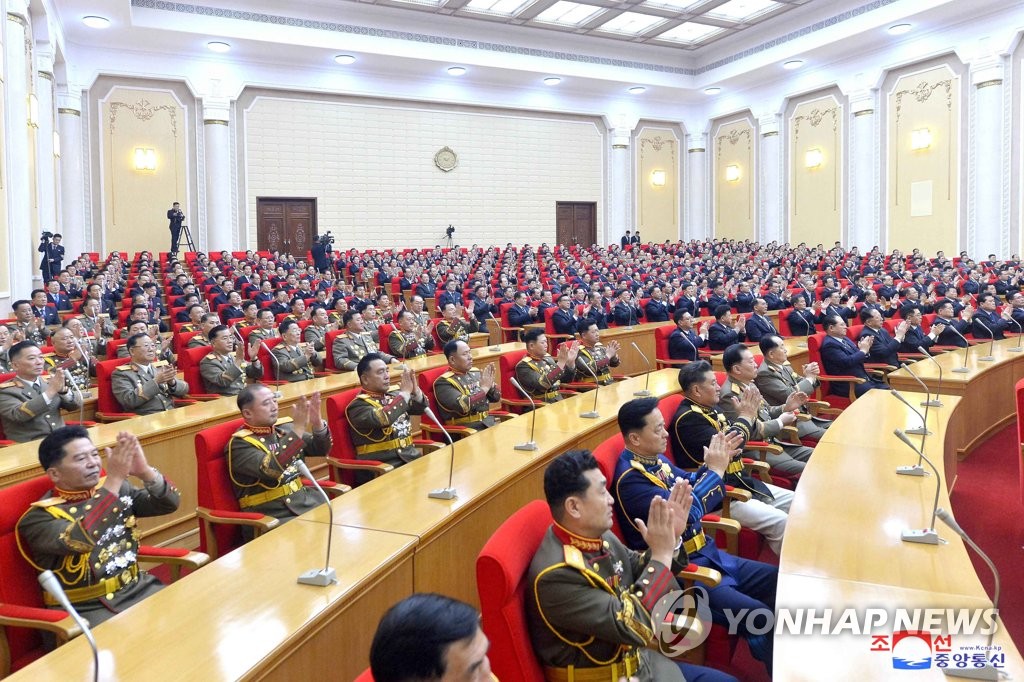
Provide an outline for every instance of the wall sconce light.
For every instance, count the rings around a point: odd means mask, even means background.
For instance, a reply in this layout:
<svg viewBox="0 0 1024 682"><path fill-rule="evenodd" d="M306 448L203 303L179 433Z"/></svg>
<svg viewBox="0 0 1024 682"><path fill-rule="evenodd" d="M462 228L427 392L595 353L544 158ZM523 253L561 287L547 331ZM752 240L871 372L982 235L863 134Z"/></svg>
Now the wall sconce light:
<svg viewBox="0 0 1024 682"><path fill-rule="evenodd" d="M912 150L917 151L926 149L930 147L932 139L930 131L928 128L923 128L912 131L911 138L911 146Z"/></svg>
<svg viewBox="0 0 1024 682"><path fill-rule="evenodd" d="M55 158L60 158L61 154L60 141L60 137L58 132L54 130L53 135L53 154Z"/></svg>
<svg viewBox="0 0 1024 682"><path fill-rule="evenodd" d="M151 148L143 148L139 147L134 150L135 169L138 171L154 171L156 168L156 159L155 150Z"/></svg>
<svg viewBox="0 0 1024 682"><path fill-rule="evenodd" d="M823 155L820 149L812 148L805 153L805 168L816 168L821 166L823 159Z"/></svg>
<svg viewBox="0 0 1024 682"><path fill-rule="evenodd" d="M738 165L727 165L725 171L725 177L727 181L732 182L737 182L740 178L740 169Z"/></svg>
<svg viewBox="0 0 1024 682"><path fill-rule="evenodd" d="M666 182L666 171L662 170L653 170L650 176L651 184L657 187L661 187L665 186Z"/></svg>
<svg viewBox="0 0 1024 682"><path fill-rule="evenodd" d="M28 96L28 102L27 121L29 126L36 128L39 126L39 114L38 99L34 93L30 93Z"/></svg>

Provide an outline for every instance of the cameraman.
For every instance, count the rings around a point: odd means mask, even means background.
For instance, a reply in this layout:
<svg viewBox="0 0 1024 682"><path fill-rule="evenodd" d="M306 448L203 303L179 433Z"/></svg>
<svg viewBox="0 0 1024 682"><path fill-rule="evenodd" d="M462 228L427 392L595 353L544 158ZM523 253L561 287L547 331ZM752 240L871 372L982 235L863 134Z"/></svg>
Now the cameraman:
<svg viewBox="0 0 1024 682"><path fill-rule="evenodd" d="M167 217L169 220L169 229L171 233L171 241L170 252L174 254L178 253L178 248L179 238L185 214L181 211L179 202L174 202L171 209L167 210Z"/></svg>
<svg viewBox="0 0 1024 682"><path fill-rule="evenodd" d="M62 261L65 254L65 249L61 244L62 237L59 233L55 235L48 231L44 231L41 235L41 241L37 251L43 254L42 260L40 266L42 277L44 283L56 278L63 268Z"/></svg>
<svg viewBox="0 0 1024 682"><path fill-rule="evenodd" d="M331 270L331 259L330 257L331 249L334 239L329 231L316 240L311 247L311 253L314 262L314 266L318 273L322 273Z"/></svg>

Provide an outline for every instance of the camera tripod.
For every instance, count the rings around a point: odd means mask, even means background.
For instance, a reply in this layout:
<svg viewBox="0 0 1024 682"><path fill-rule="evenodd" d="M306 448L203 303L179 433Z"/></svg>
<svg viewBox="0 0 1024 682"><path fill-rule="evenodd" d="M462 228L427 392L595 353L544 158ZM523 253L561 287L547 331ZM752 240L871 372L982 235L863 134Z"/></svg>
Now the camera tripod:
<svg viewBox="0 0 1024 682"><path fill-rule="evenodd" d="M192 252L196 252L198 250L196 248L190 232L189 226L185 225L182 225L181 230L182 230L179 239L183 237L185 243L188 248L187 250Z"/></svg>

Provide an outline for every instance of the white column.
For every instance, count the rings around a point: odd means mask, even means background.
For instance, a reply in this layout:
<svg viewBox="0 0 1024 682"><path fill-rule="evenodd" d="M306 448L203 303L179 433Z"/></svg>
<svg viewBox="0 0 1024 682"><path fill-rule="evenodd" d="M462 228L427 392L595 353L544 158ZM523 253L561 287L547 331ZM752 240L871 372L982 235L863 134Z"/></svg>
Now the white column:
<svg viewBox="0 0 1024 682"><path fill-rule="evenodd" d="M62 234L67 256L66 262L86 249L84 206L84 173L82 151L82 139L81 92L75 85L68 85L68 92L57 93L57 111L60 142L60 218Z"/></svg>
<svg viewBox="0 0 1024 682"><path fill-rule="evenodd" d="M631 211L633 189L630 180L630 144L632 128L627 125L619 125L611 130L611 148L609 156L609 223L607 227L605 243L617 245L627 229L632 231L634 226Z"/></svg>
<svg viewBox="0 0 1024 682"><path fill-rule="evenodd" d="M760 167L759 190L761 205L759 213L760 223L758 230L759 239L763 243L774 241L782 242L785 238L784 229L783 206L782 161L779 116L775 114L759 117L760 143Z"/></svg>
<svg viewBox="0 0 1024 682"><path fill-rule="evenodd" d="M875 137L876 117L874 91L862 90L850 94L851 116L849 151L849 207L847 247L858 246L862 253L869 250L877 243L875 238L877 186L879 169L875 161L875 152L878 142Z"/></svg>
<svg viewBox="0 0 1024 682"><path fill-rule="evenodd" d="M41 231L61 232L57 207L57 167L54 151L53 137L55 128L53 53L42 49L37 45L36 58L36 93L38 101L38 127L36 133L36 179L38 198L38 223ZM78 254L66 254L73 257Z"/></svg>
<svg viewBox="0 0 1024 682"><path fill-rule="evenodd" d="M1003 109L1003 65L999 57L987 57L971 63L971 96L973 100L973 142L969 157L973 167L967 175L974 180L968 214L968 251L971 256L979 260L993 253L999 258L1008 258L1009 228L1003 215L1004 169L1003 159L1009 145L1004 144Z"/></svg>
<svg viewBox="0 0 1024 682"><path fill-rule="evenodd" d="M27 298L33 286L33 276L38 282L41 278L38 268L41 255L36 251L37 246L32 233L31 198L32 184L29 177L30 159L28 119L29 70L24 45L28 34L28 11L26 0L7 0L4 50L7 78L6 82L7 180L6 186L8 215L9 261L12 300Z"/></svg>
<svg viewBox="0 0 1024 682"><path fill-rule="evenodd" d="M234 241L231 220L230 145L230 129L229 125L230 105L226 98L214 97L205 97L203 102L205 171L206 185L206 250L233 250L237 245ZM198 244L199 234L194 224L191 229L197 247L202 250L205 246Z"/></svg>
<svg viewBox="0 0 1024 682"><path fill-rule="evenodd" d="M684 236L685 240L704 239L709 235L707 215L707 193L708 189L707 176L707 134L703 133L687 134L687 194L685 200L688 219Z"/></svg>

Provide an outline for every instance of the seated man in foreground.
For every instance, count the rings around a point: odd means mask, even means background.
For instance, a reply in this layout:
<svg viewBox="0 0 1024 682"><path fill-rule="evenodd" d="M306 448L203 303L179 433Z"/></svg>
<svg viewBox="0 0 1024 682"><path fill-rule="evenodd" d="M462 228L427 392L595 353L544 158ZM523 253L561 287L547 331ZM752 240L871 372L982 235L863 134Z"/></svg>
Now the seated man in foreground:
<svg viewBox="0 0 1024 682"><path fill-rule="evenodd" d="M693 497L688 482L675 482L668 497L653 496L647 514L647 521L636 524L649 550L643 554L627 549L612 532L612 500L597 462L588 450L565 452L549 464L544 477L545 496L554 519L529 567L526 586L526 615L533 648L549 680L615 680L634 678L640 682L662 682L730 680L729 676L708 669L672 661L649 646L656 645L660 624L651 617L652 610L678 587L674 573L686 564L686 554L679 551Z"/></svg>
<svg viewBox="0 0 1024 682"><path fill-rule="evenodd" d="M40 348L30 341L22 341L11 346L9 353L11 369L17 374L11 380L0 385L0 422L8 439L18 442L26 442L46 436L65 425L61 409L76 410L81 407L81 397L67 382L64 372L58 372L42 380L44 361Z"/></svg>
<svg viewBox="0 0 1024 682"><path fill-rule="evenodd" d="M788 351L781 337L774 335L768 335L761 339L759 346L764 359L757 372L754 382L765 400L771 405L783 405L795 391L811 395L819 382L820 369L816 362L807 362L803 368L803 378L796 374L788 361ZM831 422L817 417L809 419L799 419L796 425L799 437L820 440ZM800 409L801 414L810 415L805 404Z"/></svg>
<svg viewBox="0 0 1024 682"><path fill-rule="evenodd" d="M157 516L175 511L179 503L179 491L156 470L149 466L138 439L128 432L119 432L114 449L106 448L106 477L101 476L102 461L85 428L74 426L58 429L46 437L39 445L39 461L55 487L26 512L17 524L18 546L26 560L39 571L50 570L57 576L69 599L90 625L95 626L160 589L162 585L156 578L139 569L136 559L140 537L135 517ZM139 489L126 480L130 476L139 478L145 486ZM59 606L47 595L43 596L48 607Z"/></svg>
<svg viewBox="0 0 1024 682"><path fill-rule="evenodd" d="M237 395L237 404L244 421L243 428L233 434L227 446L226 457L233 489L242 511L262 513L285 521L294 518L324 502L316 489L304 487L295 462L308 456L324 456L329 453L332 442L327 424L320 416L320 392L298 397L293 410L293 417L279 419L278 401L273 391L262 384L252 384L242 389Z"/></svg>
<svg viewBox="0 0 1024 682"><path fill-rule="evenodd" d="M876 338L872 335L862 336L856 344L846 336L847 326L844 319L836 315L827 315L822 324L827 335L821 343L820 353L826 376L852 376L864 379L863 383L854 384L854 394L858 397L872 389L888 389L884 382L873 379L868 375L863 364L868 361L870 350ZM845 397L850 393L847 382L830 381L830 394Z"/></svg>
<svg viewBox="0 0 1024 682"><path fill-rule="evenodd" d="M668 445L668 433L656 398L633 399L622 405L618 413L618 424L626 445L615 468L612 488L623 536L630 549L646 550L638 522L645 522L651 501L657 497L669 498L671 486L682 479L690 483L693 497L686 529L682 537L683 547L691 563L718 570L722 575L722 584L709 589L709 601L714 623L728 625L725 609L737 614L741 609L774 611L778 567L733 556L718 549L712 536L705 535L700 522L706 512L721 506L725 496L724 479L726 467L743 439L738 433L715 433L703 454L703 464L694 472L688 473L673 465L664 454ZM738 634L745 638L753 655L772 671L772 632L755 634L744 626L749 620L743 619Z"/></svg>
<svg viewBox="0 0 1024 682"><path fill-rule="evenodd" d="M553 403L563 399L559 389L562 381L571 382L576 374L575 363L579 350L579 343L575 341L560 344L557 353L557 358L551 357L548 352L548 340L543 330L532 328L524 333L522 337L526 347L526 354L515 366L515 377L520 384L538 403Z"/></svg>
<svg viewBox="0 0 1024 682"><path fill-rule="evenodd" d="M493 426L497 419L489 414L489 404L500 401L500 389L497 385L495 367L493 363L487 364L482 371L473 367L473 356L469 346L465 341L454 340L446 342L444 352L451 370L443 374L434 382L433 389L440 414L438 416L446 425L451 424L478 430Z"/></svg>

